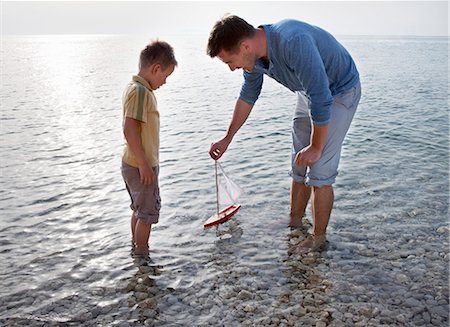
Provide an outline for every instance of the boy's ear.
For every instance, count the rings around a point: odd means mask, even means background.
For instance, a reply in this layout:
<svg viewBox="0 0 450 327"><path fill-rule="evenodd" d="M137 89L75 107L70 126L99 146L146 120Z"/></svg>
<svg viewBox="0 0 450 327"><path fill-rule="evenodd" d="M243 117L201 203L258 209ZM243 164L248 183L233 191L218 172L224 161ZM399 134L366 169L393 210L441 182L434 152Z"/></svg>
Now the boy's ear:
<svg viewBox="0 0 450 327"><path fill-rule="evenodd" d="M161 65L159 64L155 64L153 65L151 70L153 74L155 74L161 69Z"/></svg>

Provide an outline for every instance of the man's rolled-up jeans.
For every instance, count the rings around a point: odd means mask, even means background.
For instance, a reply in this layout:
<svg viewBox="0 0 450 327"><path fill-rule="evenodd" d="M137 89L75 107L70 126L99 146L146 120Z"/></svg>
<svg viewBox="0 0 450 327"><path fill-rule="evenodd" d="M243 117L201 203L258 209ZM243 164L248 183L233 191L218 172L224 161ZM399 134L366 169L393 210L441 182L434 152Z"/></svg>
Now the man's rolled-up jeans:
<svg viewBox="0 0 450 327"><path fill-rule="evenodd" d="M292 136L293 143L291 159L292 167L289 175L297 182L303 183L309 186L316 186L333 185L338 174L338 169L341 153L342 145L355 113L361 96L361 87L359 83L348 91L334 96L331 108L331 118L326 142L320 159L307 169L304 166L300 167L295 164L295 157L298 152L310 144L311 132L311 120L309 106L309 101L302 93L298 92L298 100L293 119Z"/></svg>

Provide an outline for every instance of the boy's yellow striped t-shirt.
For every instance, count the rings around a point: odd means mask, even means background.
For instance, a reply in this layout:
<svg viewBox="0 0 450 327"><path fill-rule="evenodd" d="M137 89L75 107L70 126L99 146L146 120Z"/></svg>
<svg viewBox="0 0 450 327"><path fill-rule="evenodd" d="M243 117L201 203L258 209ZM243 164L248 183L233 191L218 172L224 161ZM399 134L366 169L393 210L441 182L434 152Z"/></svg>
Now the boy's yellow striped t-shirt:
<svg viewBox="0 0 450 327"><path fill-rule="evenodd" d="M150 166L155 168L159 163L159 149L160 145L159 136L160 128L159 113L157 110L157 102L149 83L144 79L139 76L133 76L133 81L128 84L123 94L123 123L126 117L134 119L140 122L140 133L142 145L147 159ZM126 142L124 149L122 160L129 165L134 167L138 167L137 160Z"/></svg>

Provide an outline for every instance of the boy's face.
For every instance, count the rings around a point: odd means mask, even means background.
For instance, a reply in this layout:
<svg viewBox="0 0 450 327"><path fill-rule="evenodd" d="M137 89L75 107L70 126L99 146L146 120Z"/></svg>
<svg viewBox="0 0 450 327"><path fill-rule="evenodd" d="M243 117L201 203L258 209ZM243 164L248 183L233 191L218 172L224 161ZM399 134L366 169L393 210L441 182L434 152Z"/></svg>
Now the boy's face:
<svg viewBox="0 0 450 327"><path fill-rule="evenodd" d="M162 66L159 64L155 64L150 67L151 71L150 77L150 81L149 82L152 89L155 90L157 89L166 83L166 81L167 77L171 75L175 69L175 65L169 65L166 69L162 69Z"/></svg>

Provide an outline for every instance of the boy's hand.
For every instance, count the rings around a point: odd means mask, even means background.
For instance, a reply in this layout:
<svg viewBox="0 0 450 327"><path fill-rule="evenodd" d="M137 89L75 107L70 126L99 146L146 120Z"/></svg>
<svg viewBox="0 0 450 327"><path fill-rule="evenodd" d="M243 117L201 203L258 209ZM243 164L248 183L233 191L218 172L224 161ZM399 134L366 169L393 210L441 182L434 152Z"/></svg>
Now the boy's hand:
<svg viewBox="0 0 450 327"><path fill-rule="evenodd" d="M144 164L139 166L140 180L141 183L145 185L151 185L154 181L155 177L154 173L152 169L148 164Z"/></svg>

